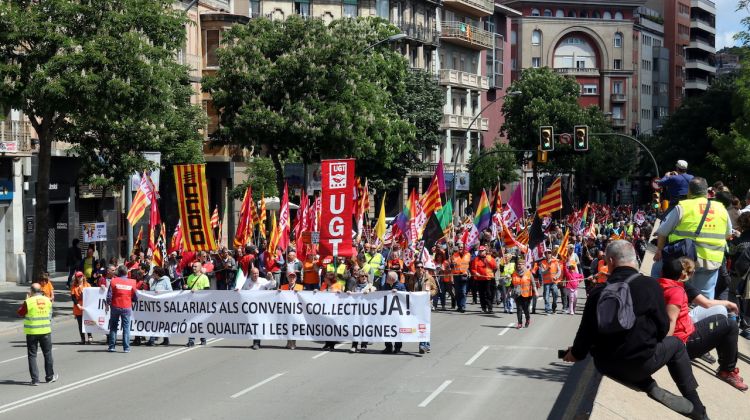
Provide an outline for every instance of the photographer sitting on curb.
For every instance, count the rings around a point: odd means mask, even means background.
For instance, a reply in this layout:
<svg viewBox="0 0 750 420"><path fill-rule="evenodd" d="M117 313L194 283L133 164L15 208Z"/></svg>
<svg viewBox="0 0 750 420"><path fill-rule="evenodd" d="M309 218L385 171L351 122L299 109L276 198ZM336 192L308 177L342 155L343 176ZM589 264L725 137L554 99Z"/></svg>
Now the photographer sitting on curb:
<svg viewBox="0 0 750 420"><path fill-rule="evenodd" d="M573 346L569 348L563 359L567 362L576 362L584 359L588 353L592 355L595 367L602 374L646 392L652 398L673 410L694 419L706 419L706 411L696 391L698 385L693 375L690 361L684 343L676 337L668 336L669 322L661 288L656 280L650 277L638 274L636 253L631 243L618 239L607 246L605 257L607 265L611 271L607 282L594 288L587 299L582 318ZM627 281L632 301L632 313L635 317L632 327L617 333L601 333L598 311L598 301L607 286ZM666 365L669 369L670 374L684 398L672 394L658 386L651 375Z"/></svg>

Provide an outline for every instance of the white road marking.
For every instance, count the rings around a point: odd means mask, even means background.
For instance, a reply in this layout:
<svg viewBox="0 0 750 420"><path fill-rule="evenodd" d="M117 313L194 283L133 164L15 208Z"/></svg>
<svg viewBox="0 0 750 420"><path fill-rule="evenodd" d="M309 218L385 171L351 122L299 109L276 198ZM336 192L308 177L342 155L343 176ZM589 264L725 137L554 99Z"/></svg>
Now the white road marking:
<svg viewBox="0 0 750 420"><path fill-rule="evenodd" d="M533 346L529 346L507 345L493 345L492 348L500 349L515 350L536 350L551 351L555 349L549 347Z"/></svg>
<svg viewBox="0 0 750 420"><path fill-rule="evenodd" d="M424 400L418 405L418 407L423 408L425 407L435 398L449 386L453 381L454 380L446 380L434 391Z"/></svg>
<svg viewBox="0 0 750 420"><path fill-rule="evenodd" d="M115 369L87 378L47 391L0 406L0 414L69 392L70 391L114 377L124 373L150 365L199 348L200 347L192 347L190 348L180 348L166 353L142 360L120 368ZM215 343L224 339L220 338L218 339L209 339L208 344Z"/></svg>
<svg viewBox="0 0 750 420"><path fill-rule="evenodd" d="M250 387L240 391L230 397L234 399L239 397L249 392L274 380L288 372L283 372L274 375Z"/></svg>
<svg viewBox="0 0 750 420"><path fill-rule="evenodd" d="M21 356L5 360L1 361L0 360L0 364L2 364L13 361L21 359L26 359L27 357L27 355L23 355L25 356ZM53 347L52 350L53 351L57 350L58 349ZM41 353L41 349L40 351L37 353Z"/></svg>
<svg viewBox="0 0 750 420"><path fill-rule="evenodd" d="M483 353L489 349L489 346L483 346L480 350L465 363L465 366L469 366L479 358Z"/></svg>
<svg viewBox="0 0 750 420"><path fill-rule="evenodd" d="M501 331L499 332L498 336L501 336L508 332L510 329L516 325L516 323L509 323L508 326Z"/></svg>
<svg viewBox="0 0 750 420"><path fill-rule="evenodd" d="M312 359L317 359L330 353L331 352L327 350L319 353L312 357ZM345 345L345 343L341 343L334 346L335 349L339 349Z"/></svg>

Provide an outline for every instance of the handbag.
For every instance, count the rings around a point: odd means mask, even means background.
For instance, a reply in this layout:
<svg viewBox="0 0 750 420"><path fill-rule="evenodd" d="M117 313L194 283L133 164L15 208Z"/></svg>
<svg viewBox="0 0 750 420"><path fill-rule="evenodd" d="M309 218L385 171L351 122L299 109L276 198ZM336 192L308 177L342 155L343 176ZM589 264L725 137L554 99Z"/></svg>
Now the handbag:
<svg viewBox="0 0 750 420"><path fill-rule="evenodd" d="M689 238L685 238L672 243L665 246L662 251L662 261L670 261L684 257L690 258L691 260L696 261L697 255L695 241ZM707 200L707 205L697 228L694 236L698 237L701 231L710 209L711 201Z"/></svg>

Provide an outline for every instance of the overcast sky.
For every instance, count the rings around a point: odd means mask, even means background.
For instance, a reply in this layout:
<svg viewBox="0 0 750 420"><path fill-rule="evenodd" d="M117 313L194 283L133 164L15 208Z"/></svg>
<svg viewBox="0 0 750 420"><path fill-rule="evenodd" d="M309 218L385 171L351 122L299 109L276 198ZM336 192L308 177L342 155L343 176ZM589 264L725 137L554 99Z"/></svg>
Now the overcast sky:
<svg viewBox="0 0 750 420"><path fill-rule="evenodd" d="M727 46L732 46L737 45L733 39L733 35L744 29L741 23L742 19L750 15L748 10L736 11L738 0L714 0L716 5L717 12L716 31L716 48L718 50Z"/></svg>

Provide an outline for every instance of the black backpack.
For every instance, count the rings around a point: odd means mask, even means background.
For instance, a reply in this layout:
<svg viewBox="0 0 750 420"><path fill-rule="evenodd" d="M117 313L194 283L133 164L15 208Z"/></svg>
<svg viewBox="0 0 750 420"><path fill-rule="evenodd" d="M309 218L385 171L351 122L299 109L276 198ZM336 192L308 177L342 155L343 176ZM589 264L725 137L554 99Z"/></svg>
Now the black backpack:
<svg viewBox="0 0 750 420"><path fill-rule="evenodd" d="M630 282L641 275L640 272L632 275L623 282L611 283L608 282L600 294L597 304L597 313L598 331L603 334L613 334L629 330L633 327L636 318L633 307L632 297L630 291Z"/></svg>

